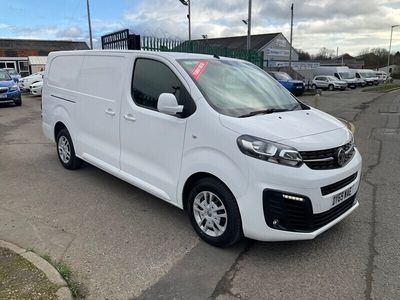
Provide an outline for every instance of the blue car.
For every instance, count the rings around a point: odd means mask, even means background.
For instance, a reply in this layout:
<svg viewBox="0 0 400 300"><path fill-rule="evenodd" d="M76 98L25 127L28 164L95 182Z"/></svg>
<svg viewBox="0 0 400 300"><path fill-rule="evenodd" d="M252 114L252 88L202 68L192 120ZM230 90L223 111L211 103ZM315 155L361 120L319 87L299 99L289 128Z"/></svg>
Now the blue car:
<svg viewBox="0 0 400 300"><path fill-rule="evenodd" d="M8 73L7 71L3 70L0 69L0 104L7 103L15 103L16 106L21 106L22 102L21 97L21 93L17 84L11 77Z"/></svg>
<svg viewBox="0 0 400 300"><path fill-rule="evenodd" d="M269 74L273 77L280 83L288 90L293 94L297 96L299 96L303 94L305 89L305 85L304 85L303 81L295 80L291 78L288 74L284 72L270 71Z"/></svg>

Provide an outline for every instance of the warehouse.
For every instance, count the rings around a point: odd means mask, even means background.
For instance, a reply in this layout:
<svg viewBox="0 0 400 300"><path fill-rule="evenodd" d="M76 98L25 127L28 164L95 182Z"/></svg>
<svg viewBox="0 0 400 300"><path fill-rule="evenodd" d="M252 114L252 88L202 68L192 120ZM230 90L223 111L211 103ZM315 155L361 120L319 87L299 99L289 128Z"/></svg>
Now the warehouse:
<svg viewBox="0 0 400 300"><path fill-rule="evenodd" d="M89 49L86 43L81 41L42 40L15 39L0 39L0 68L13 68L23 76L26 76L43 68L47 56L51 51L72 50L85 50Z"/></svg>

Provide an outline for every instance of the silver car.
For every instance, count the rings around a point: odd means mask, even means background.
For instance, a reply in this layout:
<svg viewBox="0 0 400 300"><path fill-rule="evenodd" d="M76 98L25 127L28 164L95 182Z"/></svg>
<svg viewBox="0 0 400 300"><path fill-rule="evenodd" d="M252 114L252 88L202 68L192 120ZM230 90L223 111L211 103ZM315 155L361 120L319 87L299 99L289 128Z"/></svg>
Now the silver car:
<svg viewBox="0 0 400 300"><path fill-rule="evenodd" d="M336 89L345 90L347 87L347 83L333 76L325 75L318 75L320 76L315 76L312 82L312 88L315 89L327 89L331 91L332 91Z"/></svg>

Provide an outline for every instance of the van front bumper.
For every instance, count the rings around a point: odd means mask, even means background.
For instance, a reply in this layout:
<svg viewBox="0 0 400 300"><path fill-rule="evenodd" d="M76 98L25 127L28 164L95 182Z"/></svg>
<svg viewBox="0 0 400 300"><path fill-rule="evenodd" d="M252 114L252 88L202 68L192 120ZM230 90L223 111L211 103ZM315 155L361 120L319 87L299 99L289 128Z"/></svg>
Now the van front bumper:
<svg viewBox="0 0 400 300"><path fill-rule="evenodd" d="M287 167L262 161L249 157L250 169L248 191L238 199L242 220L243 232L246 237L262 241L274 241L305 240L312 239L336 224L354 211L359 205L356 198L361 176L361 156L356 148L354 156L343 168L324 170L313 170L303 164L300 168Z"/></svg>

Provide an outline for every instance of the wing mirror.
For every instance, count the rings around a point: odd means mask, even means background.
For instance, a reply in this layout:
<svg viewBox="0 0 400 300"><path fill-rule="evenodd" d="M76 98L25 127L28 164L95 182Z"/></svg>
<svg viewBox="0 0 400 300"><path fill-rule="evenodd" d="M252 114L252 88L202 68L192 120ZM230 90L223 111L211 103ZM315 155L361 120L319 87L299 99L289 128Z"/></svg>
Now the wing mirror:
<svg viewBox="0 0 400 300"><path fill-rule="evenodd" d="M175 95L174 95L170 93L163 93L159 95L157 107L158 111L167 114L171 115L175 115L182 112L183 110L183 105L178 105L177 99L176 99Z"/></svg>

